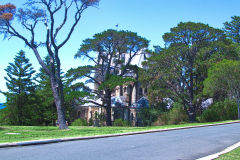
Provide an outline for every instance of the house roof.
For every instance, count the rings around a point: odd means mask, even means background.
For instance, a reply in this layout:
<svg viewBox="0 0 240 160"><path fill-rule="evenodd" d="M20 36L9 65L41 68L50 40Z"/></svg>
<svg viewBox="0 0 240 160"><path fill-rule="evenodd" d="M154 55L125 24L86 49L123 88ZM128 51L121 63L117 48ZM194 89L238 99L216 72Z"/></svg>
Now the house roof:
<svg viewBox="0 0 240 160"><path fill-rule="evenodd" d="M144 96L143 97L139 99L136 103L134 103L129 107L138 109L143 108L149 108L149 103L148 99Z"/></svg>
<svg viewBox="0 0 240 160"><path fill-rule="evenodd" d="M111 97L112 108L113 107L125 107L127 103L126 102L126 98L123 96L115 96ZM95 107L99 106L94 103L90 102L88 103L86 103L80 106L89 106ZM99 104L102 104L102 100L100 99L96 99L98 100L91 100Z"/></svg>

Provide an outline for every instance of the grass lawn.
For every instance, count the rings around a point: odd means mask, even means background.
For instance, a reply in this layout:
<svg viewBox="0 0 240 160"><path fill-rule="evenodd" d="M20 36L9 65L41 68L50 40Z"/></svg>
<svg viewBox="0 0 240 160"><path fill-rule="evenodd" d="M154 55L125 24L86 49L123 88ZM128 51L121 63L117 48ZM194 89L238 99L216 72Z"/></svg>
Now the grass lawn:
<svg viewBox="0 0 240 160"><path fill-rule="evenodd" d="M230 152L220 156L217 160L239 160L240 158L240 147Z"/></svg>
<svg viewBox="0 0 240 160"><path fill-rule="evenodd" d="M210 123L190 123L178 125L155 126L149 127L87 127L69 126L69 130L60 130L56 127L52 126L0 126L0 143L15 142L34 140L47 139L61 138L72 137L82 137L87 136L102 135L106 134L123 133L141 131L160 129L174 128L190 126L194 126L208 124L222 123L220 122L214 122ZM230 121L223 121L226 122L232 122Z"/></svg>

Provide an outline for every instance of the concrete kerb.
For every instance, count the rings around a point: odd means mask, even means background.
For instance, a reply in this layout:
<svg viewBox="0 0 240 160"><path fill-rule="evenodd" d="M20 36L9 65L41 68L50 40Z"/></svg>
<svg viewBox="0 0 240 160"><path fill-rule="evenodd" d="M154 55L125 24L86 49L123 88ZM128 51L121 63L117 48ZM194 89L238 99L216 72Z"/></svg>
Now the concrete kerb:
<svg viewBox="0 0 240 160"><path fill-rule="evenodd" d="M239 142L235 144L229 147L228 147L222 151L211 155L205 156L207 157L203 157L201 158L196 160L213 160L220 157L222 155L232 151L233 150L239 147L240 147L240 142Z"/></svg>
<svg viewBox="0 0 240 160"><path fill-rule="evenodd" d="M220 123L204 125L193 126L183 127L164 129L160 129L144 131L133 132L116 134L101 135L82 137L75 137L65 138L51 139L37 140L20 142L12 143L4 143L0 144L0 148L13 147L24 146L35 145L46 144L63 142L81 140L86 140L104 138L114 137L123 136L134 135L139 134L143 134L159 132L163 132L170 131L187 129L205 127L214 126L231 124L238 123L240 123L240 121L235 121L233 122Z"/></svg>

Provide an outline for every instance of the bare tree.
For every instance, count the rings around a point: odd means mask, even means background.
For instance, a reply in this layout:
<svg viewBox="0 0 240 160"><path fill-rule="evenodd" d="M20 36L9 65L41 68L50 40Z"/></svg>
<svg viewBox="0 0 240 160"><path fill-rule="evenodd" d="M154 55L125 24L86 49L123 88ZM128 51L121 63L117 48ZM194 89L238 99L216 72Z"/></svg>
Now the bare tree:
<svg viewBox="0 0 240 160"><path fill-rule="evenodd" d="M63 86L61 76L60 77L61 63L59 57L59 53L61 48L68 42L81 18L83 12L89 7L93 6L97 6L100 0L26 0L25 7L23 8L19 8L16 12L16 8L13 4L0 5L0 33L2 33L10 38L12 37L16 37L24 41L24 42L34 53L39 63L50 78L51 82L51 87L53 94L55 103L57 108L59 128L62 129L67 129L64 113L64 103ZM41 46L46 47L48 55L50 58L50 69L45 65L41 56L39 49ZM40 31L45 34L45 36L40 38L36 35ZM13 17L16 17L19 22L18 24L12 23ZM17 30L17 26L15 26L19 24L24 28L21 31ZM60 39L59 36L60 33L64 33L65 37Z"/></svg>

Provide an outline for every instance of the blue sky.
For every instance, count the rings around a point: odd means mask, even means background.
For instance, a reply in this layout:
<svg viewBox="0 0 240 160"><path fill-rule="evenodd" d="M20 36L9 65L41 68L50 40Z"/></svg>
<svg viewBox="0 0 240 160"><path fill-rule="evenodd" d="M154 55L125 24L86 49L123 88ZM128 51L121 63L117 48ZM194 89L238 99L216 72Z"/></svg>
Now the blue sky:
<svg viewBox="0 0 240 160"><path fill-rule="evenodd" d="M63 71L66 71L72 67L76 67L84 64L82 61L74 59L74 55L84 39L91 37L96 33L109 29L127 30L135 32L151 41L150 44L150 49L154 45L164 45L162 38L163 33L169 32L170 28L175 27L180 22L186 22L190 21L195 22L200 22L208 24L213 27L219 28L223 28L223 23L231 20L231 16L235 15L240 16L240 0L101 0L100 5L96 8L90 8L84 12L82 19L70 40L64 48L60 52L60 57L62 61L62 65ZM0 36L0 74L0 90L7 91L4 78L6 74L4 70L13 59L17 52L22 49L22 50L26 51L26 55L37 71L39 69L39 65L33 53L25 46L23 42L15 38L2 40L4 38ZM21 7L22 0L12 0L11 3L16 4L17 7ZM9 0L1 0L0 4L4 4L10 2ZM0 94L0 102L4 102L5 100L4 96ZM46 56L46 52L44 50L41 52L42 56ZM118 24L118 29L114 26ZM21 27L17 29L21 31Z"/></svg>

